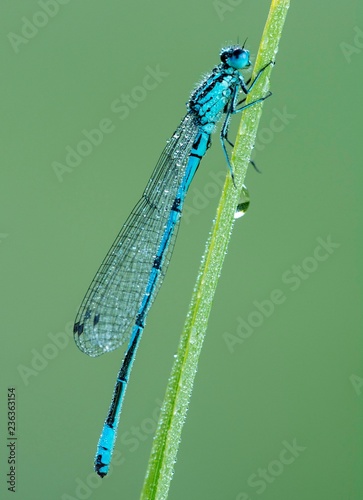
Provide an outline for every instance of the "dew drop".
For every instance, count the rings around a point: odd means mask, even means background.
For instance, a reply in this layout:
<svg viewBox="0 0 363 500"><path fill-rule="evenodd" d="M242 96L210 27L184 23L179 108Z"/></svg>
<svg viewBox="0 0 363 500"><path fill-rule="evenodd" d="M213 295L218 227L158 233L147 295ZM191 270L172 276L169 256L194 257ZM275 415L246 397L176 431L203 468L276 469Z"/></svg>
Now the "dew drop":
<svg viewBox="0 0 363 500"><path fill-rule="evenodd" d="M235 219L242 218L240 217L244 216L250 204L250 198L249 193L247 188L244 184L242 190L240 201L237 206L234 216Z"/></svg>

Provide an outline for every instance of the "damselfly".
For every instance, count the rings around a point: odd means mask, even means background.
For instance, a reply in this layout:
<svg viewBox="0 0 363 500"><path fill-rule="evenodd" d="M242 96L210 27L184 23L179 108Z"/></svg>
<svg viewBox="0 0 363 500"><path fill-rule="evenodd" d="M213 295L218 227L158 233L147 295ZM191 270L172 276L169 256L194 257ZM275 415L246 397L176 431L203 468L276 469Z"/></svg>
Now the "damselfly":
<svg viewBox="0 0 363 500"><path fill-rule="evenodd" d="M108 472L114 446L123 401L132 366L145 324L148 311L159 289L171 256L186 194L200 162L211 143L211 136L217 122L225 115L220 135L221 143L232 177L233 173L225 143L231 144L228 138L230 116L266 99L271 93L243 106L239 106L244 100L238 102L239 92L249 93L262 73L270 63L260 69L254 79L245 81L240 71L251 66L249 51L238 45L223 48L220 54L221 61L193 92L187 104L187 113L165 147L142 196L122 228L96 274L81 304L74 325L75 342L82 351L90 356L97 356L115 349L128 340L128 346L117 378L111 403L98 444L95 460L95 470L103 478Z"/></svg>

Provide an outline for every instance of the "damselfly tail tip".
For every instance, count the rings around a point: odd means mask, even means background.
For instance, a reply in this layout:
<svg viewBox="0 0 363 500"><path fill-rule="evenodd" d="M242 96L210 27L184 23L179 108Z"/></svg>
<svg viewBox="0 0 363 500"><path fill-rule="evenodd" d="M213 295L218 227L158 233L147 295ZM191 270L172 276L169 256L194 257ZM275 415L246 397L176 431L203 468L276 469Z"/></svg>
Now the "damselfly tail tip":
<svg viewBox="0 0 363 500"><path fill-rule="evenodd" d="M102 478L103 478L107 475L108 469L107 465L102 462L101 459L101 455L98 455L96 458L95 462L94 467L95 472ZM106 471L104 470L100 470L102 469L106 469Z"/></svg>

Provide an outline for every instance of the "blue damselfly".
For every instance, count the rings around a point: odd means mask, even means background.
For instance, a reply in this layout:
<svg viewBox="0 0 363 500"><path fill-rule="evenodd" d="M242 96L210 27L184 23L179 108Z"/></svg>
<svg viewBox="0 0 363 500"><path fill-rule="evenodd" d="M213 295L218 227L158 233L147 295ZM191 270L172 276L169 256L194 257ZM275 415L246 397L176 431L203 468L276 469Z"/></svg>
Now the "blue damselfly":
<svg viewBox="0 0 363 500"><path fill-rule="evenodd" d="M247 96L262 73L270 63L260 69L254 79L245 82L240 70L247 68L251 65L249 51L238 45L223 48L220 54L221 63L208 74L194 91L187 104L187 113L165 147L142 196L122 228L96 274L81 304L74 324L74 335L77 346L91 357L112 351L128 341L128 346L117 378L111 403L98 445L95 460L95 470L102 477L107 474L113 451L123 401L132 366L145 324L148 311L159 289L171 256L186 194L200 162L211 143L211 135L218 121L225 115L220 135L221 144L232 176L233 172L226 148L226 142L231 143L228 138L230 116L267 98L271 93L243 106L239 106L244 100L238 101L240 90Z"/></svg>

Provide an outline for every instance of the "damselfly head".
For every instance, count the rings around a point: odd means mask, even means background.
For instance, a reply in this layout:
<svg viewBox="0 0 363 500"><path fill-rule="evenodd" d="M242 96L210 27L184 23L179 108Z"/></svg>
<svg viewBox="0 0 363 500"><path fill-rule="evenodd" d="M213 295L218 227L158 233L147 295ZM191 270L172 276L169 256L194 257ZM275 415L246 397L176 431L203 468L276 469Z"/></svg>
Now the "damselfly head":
<svg viewBox="0 0 363 500"><path fill-rule="evenodd" d="M222 62L235 69L241 69L249 67L251 65L250 58L250 54L248 50L238 45L233 45L235 46L231 46L223 48L220 54L220 58Z"/></svg>

